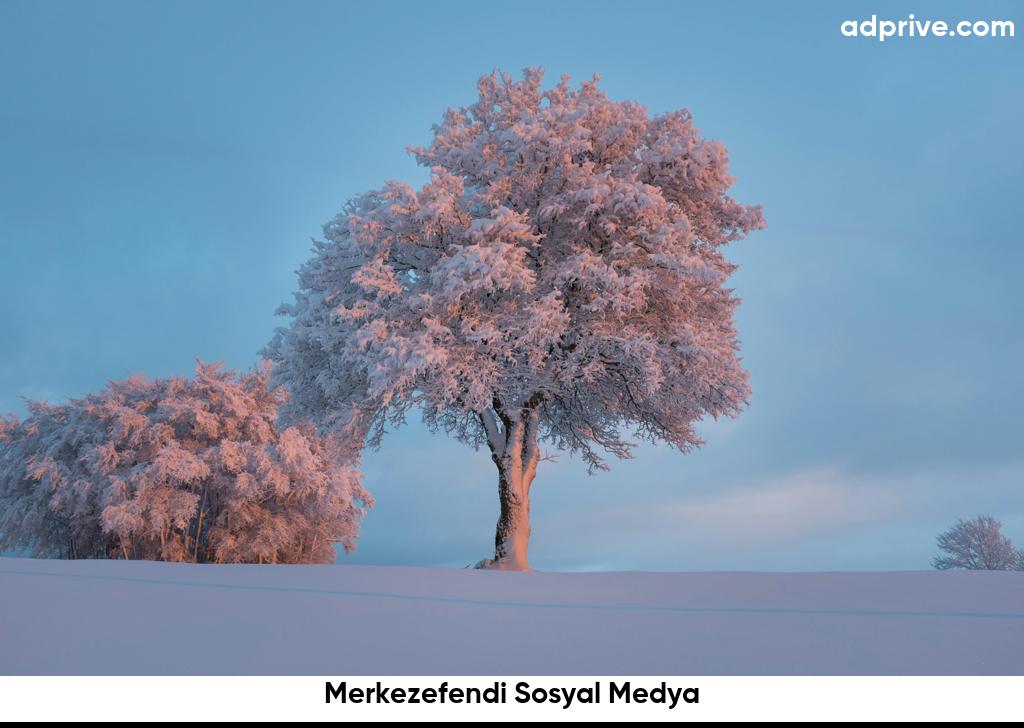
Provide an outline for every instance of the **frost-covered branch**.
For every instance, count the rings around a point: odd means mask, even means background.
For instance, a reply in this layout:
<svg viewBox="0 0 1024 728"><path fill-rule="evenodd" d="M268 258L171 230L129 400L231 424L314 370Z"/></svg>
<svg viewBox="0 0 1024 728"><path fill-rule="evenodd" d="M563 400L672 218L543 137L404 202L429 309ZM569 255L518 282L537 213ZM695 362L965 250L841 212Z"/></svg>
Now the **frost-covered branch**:
<svg viewBox="0 0 1024 728"><path fill-rule="evenodd" d="M499 459L503 454L505 441L499 429L495 415L491 410L485 410L477 414L485 430L488 444L493 456Z"/></svg>

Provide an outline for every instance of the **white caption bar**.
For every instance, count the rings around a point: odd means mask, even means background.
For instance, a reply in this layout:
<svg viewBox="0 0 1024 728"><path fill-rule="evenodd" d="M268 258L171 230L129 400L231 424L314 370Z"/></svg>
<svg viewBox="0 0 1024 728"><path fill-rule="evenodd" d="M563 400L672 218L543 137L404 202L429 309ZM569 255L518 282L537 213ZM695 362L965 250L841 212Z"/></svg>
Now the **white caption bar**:
<svg viewBox="0 0 1024 728"><path fill-rule="evenodd" d="M329 721L426 720L463 721L548 720L622 721L627 720L675 721L842 720L987 721L1020 717L1024 677L441 677L178 677L0 677L0 711L4 721L165 720ZM494 683L505 683L504 703L452 702L454 696L467 696L471 687L493 698ZM336 696L345 682L345 703L337 696L327 703L329 681ZM414 704L393 702L397 694L408 701L414 693L421 700ZM390 702L381 704L379 689L369 693L379 682ZM565 708L569 693L575 697ZM432 694L433 703L422 701Z"/></svg>

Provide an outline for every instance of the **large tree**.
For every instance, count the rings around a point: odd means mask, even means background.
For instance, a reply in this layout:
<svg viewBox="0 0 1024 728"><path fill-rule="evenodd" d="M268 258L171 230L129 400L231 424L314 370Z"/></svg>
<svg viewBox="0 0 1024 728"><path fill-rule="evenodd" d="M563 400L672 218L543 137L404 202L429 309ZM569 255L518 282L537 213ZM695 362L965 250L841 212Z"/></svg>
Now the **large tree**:
<svg viewBox="0 0 1024 728"><path fill-rule="evenodd" d="M629 458L635 440L662 441L686 452L700 444L694 424L704 416L736 415L748 397L748 377L740 365L733 313L739 301L725 283L735 267L722 256L723 246L764 225L760 208L741 205L725 194L732 183L725 146L702 138L686 110L651 116L641 104L608 100L594 80L572 89L566 79L544 92L540 69L527 69L521 81L497 72L479 79L477 103L446 113L429 146L411 150L432 176L420 189L396 181L354 199L324 229L324 236L299 272L300 291L280 312L292 318L266 349L276 364L275 377L292 391L287 410L377 447L388 424L401 425L412 408L421 411L426 424L473 446L486 445L497 468L500 508L492 567L528 569L529 495L544 441L581 456L591 470L606 468L605 454Z"/></svg>

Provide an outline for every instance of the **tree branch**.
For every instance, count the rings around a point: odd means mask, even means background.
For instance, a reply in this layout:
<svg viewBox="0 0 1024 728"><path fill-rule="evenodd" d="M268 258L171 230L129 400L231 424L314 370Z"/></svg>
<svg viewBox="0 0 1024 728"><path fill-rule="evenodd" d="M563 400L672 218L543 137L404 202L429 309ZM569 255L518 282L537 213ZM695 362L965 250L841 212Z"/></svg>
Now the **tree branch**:
<svg viewBox="0 0 1024 728"><path fill-rule="evenodd" d="M503 455L505 444L504 438L499 430L497 421L493 412L488 409L483 412L477 413L481 423L486 433L488 446L493 456L499 458Z"/></svg>

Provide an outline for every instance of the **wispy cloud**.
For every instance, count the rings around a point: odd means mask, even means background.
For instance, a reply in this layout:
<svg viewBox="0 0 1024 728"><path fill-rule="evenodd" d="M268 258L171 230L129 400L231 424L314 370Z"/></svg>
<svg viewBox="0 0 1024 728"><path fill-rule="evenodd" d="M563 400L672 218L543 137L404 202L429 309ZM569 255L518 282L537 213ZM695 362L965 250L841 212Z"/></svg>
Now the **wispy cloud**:
<svg viewBox="0 0 1024 728"><path fill-rule="evenodd" d="M836 468L798 472L775 479L742 487L727 489L721 493L690 503L682 503L659 509L662 518L669 518L693 534L712 539L742 544L771 542L776 545L797 541L805 537L853 526L888 520L898 515L907 502L905 494L870 483L859 482Z"/></svg>
<svg viewBox="0 0 1024 728"><path fill-rule="evenodd" d="M934 551L934 535L958 518L990 513L1003 521L1007 534L1024 541L1024 461L976 467L865 471L838 465L799 469L763 478L733 479L715 485L691 479L682 488L649 492L650 501L622 503L602 496L600 506L586 497L549 518L540 510L534 534L538 552L555 554L551 568L577 568L580 563L608 563L610 568L635 568L639 564L668 569L820 569L927 568Z"/></svg>

